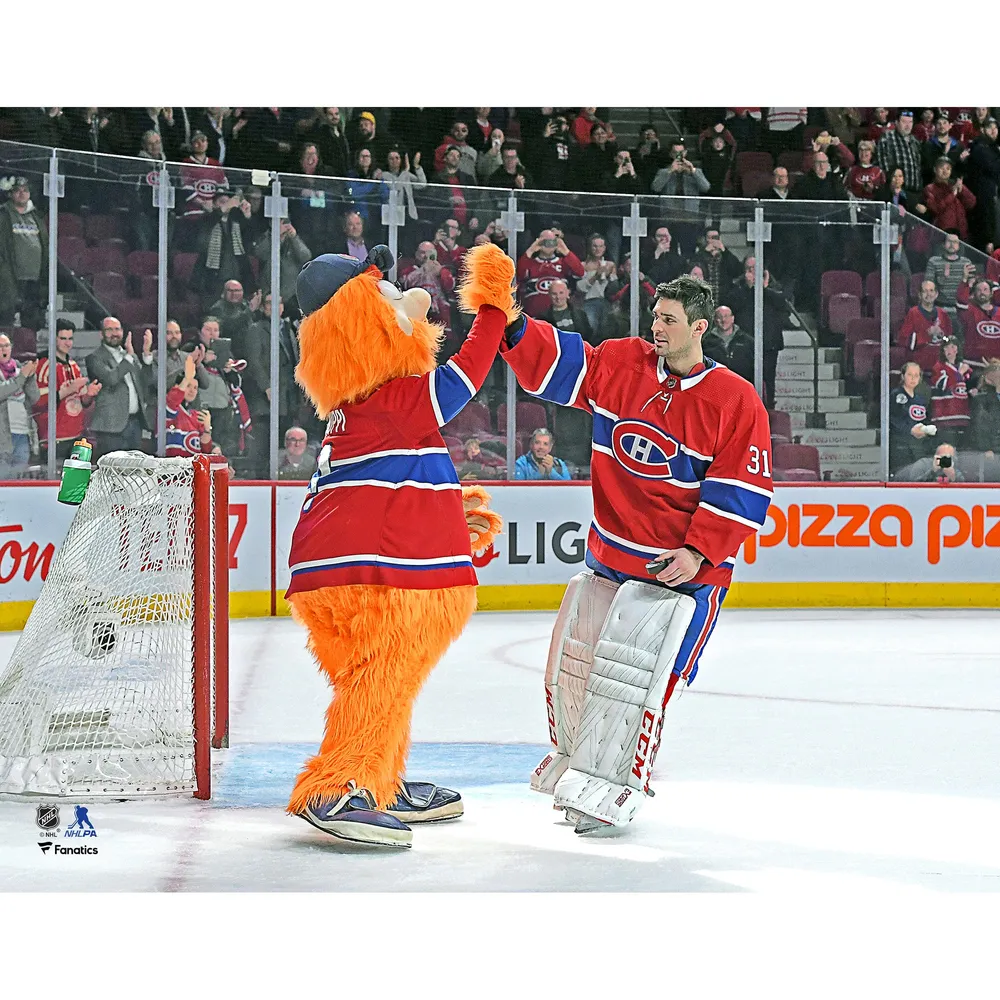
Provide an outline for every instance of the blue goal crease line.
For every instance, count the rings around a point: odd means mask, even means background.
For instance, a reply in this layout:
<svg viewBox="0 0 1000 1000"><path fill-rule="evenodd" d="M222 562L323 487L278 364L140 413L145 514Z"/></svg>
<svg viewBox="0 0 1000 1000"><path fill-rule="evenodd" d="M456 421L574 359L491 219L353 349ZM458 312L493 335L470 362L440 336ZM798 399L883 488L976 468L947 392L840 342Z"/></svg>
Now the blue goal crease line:
<svg viewBox="0 0 1000 1000"><path fill-rule="evenodd" d="M427 781L457 789L502 784L526 785L531 772L550 749L549 745L514 743L413 743L407 765L406 774L409 779ZM316 743L250 743L234 745L216 757L218 771L214 777L212 802L215 807L243 808L284 807L297 776L305 761L317 752Z"/></svg>

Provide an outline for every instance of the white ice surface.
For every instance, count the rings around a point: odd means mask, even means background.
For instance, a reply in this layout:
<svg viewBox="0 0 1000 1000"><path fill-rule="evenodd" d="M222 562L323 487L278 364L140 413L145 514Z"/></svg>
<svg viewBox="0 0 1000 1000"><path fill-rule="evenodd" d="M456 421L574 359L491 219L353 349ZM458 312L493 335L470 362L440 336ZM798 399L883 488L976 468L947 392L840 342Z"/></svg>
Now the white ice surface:
<svg viewBox="0 0 1000 1000"><path fill-rule="evenodd" d="M432 676L415 709L414 761L470 759L461 785L467 812L460 822L416 828L413 850L392 852L346 846L282 811L294 769L318 741L329 693L304 648L303 633L287 618L232 623L232 749L214 755L215 800L93 804L89 811L99 836L86 842L99 846L99 856L56 857L39 851L34 804L0 801L0 891L103 890L620 890L926 894L935 891L1000 890L1000 612L724 611L693 687L671 708L654 777L655 798L645 803L632 827L619 837L577 837L544 797L529 792L522 761L540 757L546 730L541 684L552 613L479 613ZM7 660L17 636L0 636L0 663ZM72 803L65 803L62 828L72 821ZM440 773L411 773L412 777L441 780Z"/></svg>

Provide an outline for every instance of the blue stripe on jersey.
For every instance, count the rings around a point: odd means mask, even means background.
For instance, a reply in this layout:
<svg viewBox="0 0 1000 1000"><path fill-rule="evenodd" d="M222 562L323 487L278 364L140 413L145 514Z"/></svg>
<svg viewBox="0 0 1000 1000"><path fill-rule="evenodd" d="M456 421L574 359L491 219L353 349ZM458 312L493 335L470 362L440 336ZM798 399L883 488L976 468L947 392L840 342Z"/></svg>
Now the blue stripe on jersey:
<svg viewBox="0 0 1000 1000"><path fill-rule="evenodd" d="M291 569L291 576L297 576L315 572L325 572L333 569L362 566L367 567L379 567L385 569L412 571L435 571L445 569L465 568L471 565L471 558L458 556L453 559L437 561L432 564L424 564L418 565L401 563L390 560L367 557L346 557L315 565Z"/></svg>
<svg viewBox="0 0 1000 1000"><path fill-rule="evenodd" d="M582 337L578 334L568 331L563 331L545 324L551 330L560 352L554 371L543 389L530 394L563 405L568 405L573 401L574 393L585 365L585 354Z"/></svg>
<svg viewBox="0 0 1000 1000"><path fill-rule="evenodd" d="M362 460L335 467L327 474L314 476L310 489L320 489L341 483L368 480L393 483L412 482L431 484L459 484L454 464L448 454L432 453L423 455L392 455Z"/></svg>
<svg viewBox="0 0 1000 1000"><path fill-rule="evenodd" d="M446 364L437 368L431 375L430 384L430 391L436 399L442 420L442 426L452 420L465 406L472 398L473 394L464 380L454 369Z"/></svg>
<svg viewBox="0 0 1000 1000"><path fill-rule="evenodd" d="M763 525L771 501L770 497L738 486L709 479L702 483L700 491L701 501L726 512L742 517L759 525Z"/></svg>

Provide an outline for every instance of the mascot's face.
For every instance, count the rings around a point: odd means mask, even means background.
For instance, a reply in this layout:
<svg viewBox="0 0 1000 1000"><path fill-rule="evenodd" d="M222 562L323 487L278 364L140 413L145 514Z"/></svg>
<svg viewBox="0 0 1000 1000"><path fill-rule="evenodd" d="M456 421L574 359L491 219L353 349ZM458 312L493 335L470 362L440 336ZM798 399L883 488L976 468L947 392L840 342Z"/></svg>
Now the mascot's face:
<svg viewBox="0 0 1000 1000"><path fill-rule="evenodd" d="M383 278L378 269L372 265L363 273L349 280L322 306L303 320L299 331L300 361L296 369L296 379L310 397L320 418L325 419L333 409L362 400L391 379L409 375L422 375L434 369L444 328L428 322L426 316L431 303L429 293L419 288L402 291Z"/></svg>

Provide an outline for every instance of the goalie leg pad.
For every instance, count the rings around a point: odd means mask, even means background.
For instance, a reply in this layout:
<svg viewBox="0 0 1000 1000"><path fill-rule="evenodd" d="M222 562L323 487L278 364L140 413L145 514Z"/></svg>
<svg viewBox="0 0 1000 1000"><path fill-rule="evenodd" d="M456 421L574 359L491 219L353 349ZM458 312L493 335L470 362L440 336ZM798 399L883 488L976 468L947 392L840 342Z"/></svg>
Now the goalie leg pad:
<svg viewBox="0 0 1000 1000"><path fill-rule="evenodd" d="M554 748L532 772L530 783L533 790L550 794L568 766L575 742L578 720L594 658L594 649L619 585L588 570L575 576L570 582L559 609L550 644L545 680L546 709L550 740Z"/></svg>
<svg viewBox="0 0 1000 1000"><path fill-rule="evenodd" d="M643 582L628 581L619 588L597 643L570 760L554 790L555 806L578 811L615 826L624 826L632 819L646 793L653 748L665 704L679 680L671 684L672 670L697 608L695 598Z"/></svg>

